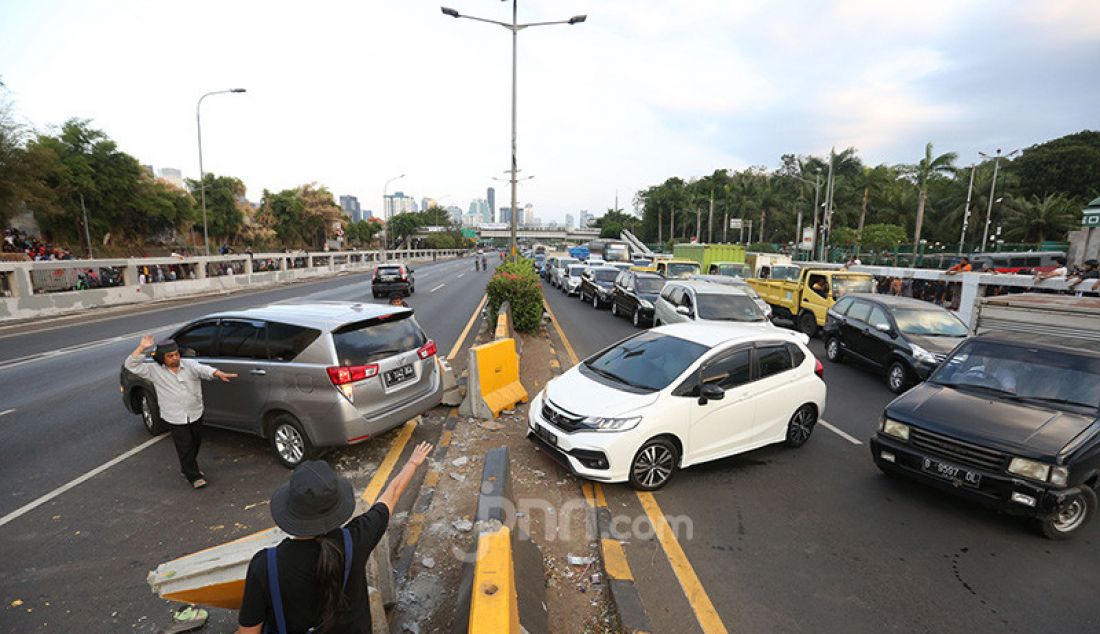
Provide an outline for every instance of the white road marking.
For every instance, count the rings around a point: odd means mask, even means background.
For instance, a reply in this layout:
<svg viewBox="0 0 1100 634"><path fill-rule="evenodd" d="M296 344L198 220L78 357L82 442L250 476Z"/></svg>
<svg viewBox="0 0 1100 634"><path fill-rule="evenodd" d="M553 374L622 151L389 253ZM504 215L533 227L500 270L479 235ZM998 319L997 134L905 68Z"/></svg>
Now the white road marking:
<svg viewBox="0 0 1100 634"><path fill-rule="evenodd" d="M16 411L15 409L6 409L8 410L0 411L0 417L7 415Z"/></svg>
<svg viewBox="0 0 1100 634"><path fill-rule="evenodd" d="M178 322L151 331L145 330L96 341L76 345L8 360L0 363L0 370L10 369L23 365L55 357L63 354L91 349L115 343L129 339L137 340L140 336L153 332L158 332L176 329L188 322Z"/></svg>
<svg viewBox="0 0 1100 634"><path fill-rule="evenodd" d="M446 283L442 283L437 286L429 291L429 293L433 293L437 290L446 286Z"/></svg>
<svg viewBox="0 0 1100 634"><path fill-rule="evenodd" d="M459 278L463 277L465 274L465 272L463 272L458 275L456 279Z"/></svg>
<svg viewBox="0 0 1100 634"><path fill-rule="evenodd" d="M47 494L0 518L0 526L5 525L88 480L117 464L171 435L167 432L150 439L88 472L61 486Z"/></svg>
<svg viewBox="0 0 1100 634"><path fill-rule="evenodd" d="M863 445L861 441L826 421L822 418L817 421L823 426L853 444L858 445Z"/></svg>

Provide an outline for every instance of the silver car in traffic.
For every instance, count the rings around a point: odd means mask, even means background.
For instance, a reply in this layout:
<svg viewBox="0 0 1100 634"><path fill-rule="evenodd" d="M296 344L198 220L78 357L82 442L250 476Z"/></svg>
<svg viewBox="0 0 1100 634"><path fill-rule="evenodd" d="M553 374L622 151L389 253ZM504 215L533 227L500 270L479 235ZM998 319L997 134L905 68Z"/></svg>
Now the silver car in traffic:
<svg viewBox="0 0 1100 634"><path fill-rule="evenodd" d="M759 324L764 327L774 327L754 300L750 292L741 287L700 281L670 280L662 289L654 305L654 325L663 325L688 322L743 323Z"/></svg>
<svg viewBox="0 0 1100 634"><path fill-rule="evenodd" d="M267 439L277 460L290 469L326 448L357 444L379 435L438 405L442 397L441 373L437 367L436 344L424 334L410 309L369 303L323 302L304 304L286 304L208 315L184 326L171 335L185 355L238 376L231 382L203 382L204 421L211 425L253 434ZM120 379L124 403L131 412L141 415L146 428L152 435L165 431L152 385L123 368Z"/></svg>

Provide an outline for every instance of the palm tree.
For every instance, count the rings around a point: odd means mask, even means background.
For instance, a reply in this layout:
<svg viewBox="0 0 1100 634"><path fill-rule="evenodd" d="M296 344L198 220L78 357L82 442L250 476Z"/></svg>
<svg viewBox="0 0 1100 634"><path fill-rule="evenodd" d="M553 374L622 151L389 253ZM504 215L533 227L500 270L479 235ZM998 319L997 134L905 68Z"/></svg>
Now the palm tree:
<svg viewBox="0 0 1100 634"><path fill-rule="evenodd" d="M1005 220L1009 226L1005 236L1011 239L1025 241L1042 242L1048 237L1062 237L1072 224L1076 208L1063 194L1049 194L1041 199L1037 196L1033 196L1029 199L1017 199L1006 197L1007 208Z"/></svg>
<svg viewBox="0 0 1100 634"><path fill-rule="evenodd" d="M949 152L933 158L933 145L931 141L926 144L925 157L917 164L909 167L908 172L916 178L916 183L919 188L919 196L914 234L914 249L919 245L927 197L928 183L931 178L938 174L954 173L953 163L957 158L957 153Z"/></svg>

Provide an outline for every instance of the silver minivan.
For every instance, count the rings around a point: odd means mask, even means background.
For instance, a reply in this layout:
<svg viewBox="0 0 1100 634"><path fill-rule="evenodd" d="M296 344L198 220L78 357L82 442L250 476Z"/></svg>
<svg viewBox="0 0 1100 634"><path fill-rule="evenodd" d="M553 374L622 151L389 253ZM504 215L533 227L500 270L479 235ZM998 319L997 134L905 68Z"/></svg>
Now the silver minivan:
<svg viewBox="0 0 1100 634"><path fill-rule="evenodd" d="M654 305L654 325L660 325L689 322L746 323L756 323L764 327L774 327L754 300L750 290L736 286L717 284L711 282L670 280L662 289Z"/></svg>
<svg viewBox="0 0 1100 634"><path fill-rule="evenodd" d="M441 373L437 367L435 342L427 337L409 309L369 303L322 302L303 304L285 304L207 315L184 326L172 335L184 355L239 376L229 382L203 381L204 421L210 425L250 433L267 439L276 458L289 469L318 454L321 449L360 443L381 434L438 405L442 397ZM168 429L160 417L152 384L123 369L120 377L124 403L131 412L141 415L147 431L156 435Z"/></svg>

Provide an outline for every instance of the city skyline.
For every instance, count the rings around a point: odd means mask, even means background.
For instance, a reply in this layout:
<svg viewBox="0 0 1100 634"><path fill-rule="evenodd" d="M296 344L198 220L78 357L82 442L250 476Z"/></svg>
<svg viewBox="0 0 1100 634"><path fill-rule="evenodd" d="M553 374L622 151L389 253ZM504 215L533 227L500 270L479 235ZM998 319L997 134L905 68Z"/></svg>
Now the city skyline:
<svg viewBox="0 0 1100 634"><path fill-rule="evenodd" d="M977 152L1028 146L1097 125L1100 3L1081 0L1000 4L987 0L932 0L919 4L834 0L809 6L703 0L668 10L620 0L557 2L526 0L519 5L520 21L554 20L585 12L585 24L526 31L519 37L518 165L522 173L518 199L535 203L543 220L562 221L565 213L612 208L617 189L621 206L630 211L635 192L670 177L697 178L720 168L777 167L782 153L824 155L832 148L857 147L865 164L914 164L929 140L939 152L958 151L962 167L979 158ZM0 58L19 61L1 72L16 117L43 131L74 117L86 118L144 164L172 166L196 179L195 106L203 93L241 86L247 94L215 96L202 104L205 171L242 178L249 198L314 182L362 201L380 201L386 180L403 173L403 190L446 192L457 202L476 198L509 168L509 82L483 80L510 76L507 34L440 15L437 4L369 3L315 6L305 17L294 5L197 1L185 13L172 5L125 0L48 0L7 6L0 27ZM379 98L376 87L411 82L431 84L439 94L463 95L478 85L478 99L455 99L443 118L434 99ZM239 34L260 19L268 37L295 43L259 54ZM310 91L286 91L286 76L308 77L316 86L341 86L340 99L320 100ZM510 19L510 7L494 4L455 7L491 19ZM509 185L499 185L490 210L510 201ZM406 47L409 31L431 45ZM40 24L50 24L51 38L38 38ZM127 71L108 72L122 58ZM370 80L348 83L351 74Z"/></svg>

